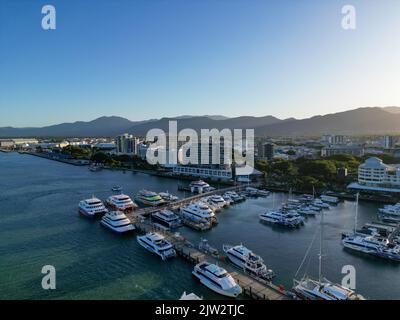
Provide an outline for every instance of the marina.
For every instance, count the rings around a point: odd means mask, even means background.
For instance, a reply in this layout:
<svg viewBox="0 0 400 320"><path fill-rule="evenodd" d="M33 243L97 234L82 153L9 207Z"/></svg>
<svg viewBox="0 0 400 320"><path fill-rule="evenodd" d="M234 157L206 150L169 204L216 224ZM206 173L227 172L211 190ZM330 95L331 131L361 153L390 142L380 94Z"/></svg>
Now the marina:
<svg viewBox="0 0 400 320"><path fill-rule="evenodd" d="M2 285L1 296L27 298L31 297L77 299L89 298L150 299L178 299L184 291L191 292L206 299L220 299L220 296L194 280L191 274L195 263L204 259L212 263L217 263L229 272L244 291L238 298L271 299L284 299L289 298L281 293L292 288L294 275L319 224L319 218L309 218L302 228L291 230L268 226L259 222L258 215L267 210L288 202L288 194L274 193L267 197L251 198L225 208L218 213L218 225L207 231L200 232L186 227L177 230L183 239L175 241L178 258L163 262L139 246L135 236L122 236L105 230L98 220L80 216L77 211L78 202L93 195L100 199L106 199L112 194L111 186L121 186L127 195L132 196L144 188L158 192L168 190L180 198L179 206L198 200L203 196L177 190L176 180L151 176L140 173L134 176L106 170L93 172L81 167L69 166L39 158L30 157L16 153L2 153L0 157L3 179L0 200L5 213L13 208L14 215L2 215L1 224L5 231L0 235L2 260L0 271ZM350 253L341 246L341 234L353 230L355 202L351 201L342 201L325 212L324 256L326 277L335 283L340 283L342 277L341 270L344 265L353 265L357 271L357 292L368 298L381 299L397 298L400 294L399 289L391 284L399 279L398 265L378 258L368 258ZM272 287L253 279L225 260L222 248L225 243L242 244L261 256L268 267L276 273ZM39 270L44 264L54 264L58 270L60 291L46 292L37 288L37 273L26 273L26 264L33 270ZM378 222L377 212L384 204L373 204L359 201L359 228L368 224L393 233L396 227ZM137 208L126 215L130 218L142 213L144 222L133 220L137 229L133 234L141 234L156 226L148 223L151 212L160 208ZM207 239L210 245L219 251L218 255L203 252L197 248L201 238ZM315 278L317 274L317 248L312 248L310 256L315 258L306 272ZM175 238L175 232L162 231L170 239ZM14 201L22 191L25 196L18 201ZM20 174L21 167L29 170L27 174Z"/></svg>

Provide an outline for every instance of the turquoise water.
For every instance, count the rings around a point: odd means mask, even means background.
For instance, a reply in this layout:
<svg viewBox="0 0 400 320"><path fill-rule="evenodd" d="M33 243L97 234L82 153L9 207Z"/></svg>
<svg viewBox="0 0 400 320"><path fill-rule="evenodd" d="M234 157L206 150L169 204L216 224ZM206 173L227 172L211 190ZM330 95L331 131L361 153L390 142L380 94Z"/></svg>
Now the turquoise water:
<svg viewBox="0 0 400 320"><path fill-rule="evenodd" d="M192 265L180 259L162 262L138 245L134 236L122 236L114 234L101 227L98 220L89 220L76 213L79 200L93 195L104 199L111 193L110 188L114 185L121 185L130 196L142 188L158 191L169 191L180 196L185 195L177 190L177 180L115 171L90 172L86 167L77 167L27 155L0 153L0 299L178 299L183 291L192 292L209 299L216 299L220 297L196 282L191 275ZM220 249L223 243L235 244L243 243L264 258L265 262L278 274L275 283L290 286L294 275L319 225L319 218L309 218L305 226L297 230L284 230L259 223L258 214L274 205L271 197L248 200L223 211L218 216L220 224L209 232L201 233L182 228L181 233L195 243L203 236ZM352 229L354 221L354 202L344 202L325 213L324 252L324 274L329 280L341 282L343 265L353 265L357 272L357 291L369 298L382 299L400 299L400 265L343 251L340 241L342 232ZM45 265L53 265L57 272L57 290L43 290L41 286L41 268ZM376 212L379 205L361 202L359 209L359 223L368 222L376 218ZM317 275L317 265L318 241L316 241L305 267L310 275ZM284 194L275 194L274 199L276 206L288 196Z"/></svg>

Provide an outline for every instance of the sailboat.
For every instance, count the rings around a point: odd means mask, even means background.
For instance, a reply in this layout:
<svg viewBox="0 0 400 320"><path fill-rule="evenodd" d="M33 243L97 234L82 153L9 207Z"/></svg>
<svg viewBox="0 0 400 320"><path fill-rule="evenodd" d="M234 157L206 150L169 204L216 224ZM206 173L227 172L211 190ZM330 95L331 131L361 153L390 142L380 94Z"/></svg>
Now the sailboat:
<svg viewBox="0 0 400 320"><path fill-rule="evenodd" d="M322 261L323 253L322 255L323 233L323 213L321 214L320 231L320 249L318 257L319 261L319 274L318 281L312 278L305 275L301 280L294 279L294 285L293 290L298 297L302 299L311 300L364 300L364 297L356 293L350 289L334 283L328 280L322 276ZM315 236L308 249L304 258L296 274L296 276L305 260L307 255L311 248L312 244L315 239Z"/></svg>

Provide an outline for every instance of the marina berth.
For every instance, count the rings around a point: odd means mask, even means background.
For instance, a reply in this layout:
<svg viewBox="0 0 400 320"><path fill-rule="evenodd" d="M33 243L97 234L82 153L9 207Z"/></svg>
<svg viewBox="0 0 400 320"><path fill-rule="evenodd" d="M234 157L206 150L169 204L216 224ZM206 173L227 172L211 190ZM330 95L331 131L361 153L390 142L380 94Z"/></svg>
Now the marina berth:
<svg viewBox="0 0 400 320"><path fill-rule="evenodd" d="M79 204L79 212L83 215L89 217L95 217L101 215L102 215L108 212L108 210L105 206L102 201L97 198L93 197L92 198L80 201Z"/></svg>
<svg viewBox="0 0 400 320"><path fill-rule="evenodd" d="M128 211L136 209L138 207L137 204L132 201L130 197L124 194L120 194L118 195L114 195L107 198L106 203L111 207L116 210L124 211Z"/></svg>
<svg viewBox="0 0 400 320"><path fill-rule="evenodd" d="M275 274L272 270L267 268L267 267L264 263L262 258L254 253L243 245L230 246L228 245L223 245L223 250L227 255L229 261L237 267L242 270L247 274L259 280L266 281L271 281Z"/></svg>
<svg viewBox="0 0 400 320"><path fill-rule="evenodd" d="M101 224L106 227L115 232L119 233L123 233L135 230L135 227L122 211L112 211L108 213L107 213L103 216L101 220Z"/></svg>
<svg viewBox="0 0 400 320"><path fill-rule="evenodd" d="M222 295L234 298L242 293L242 288L238 285L230 274L223 268L205 261L203 261L196 265L192 273L201 283L210 289Z"/></svg>
<svg viewBox="0 0 400 320"><path fill-rule="evenodd" d="M138 192L138 194L135 199L136 201L148 206L154 206L152 207L159 206L165 204L165 202L160 195L154 192L146 190L142 190Z"/></svg>
<svg viewBox="0 0 400 320"><path fill-rule="evenodd" d="M167 241L164 236L158 233L151 232L141 236L137 236L137 240L140 245L149 251L156 254L163 260L171 258L176 257L176 252L172 244Z"/></svg>
<svg viewBox="0 0 400 320"><path fill-rule="evenodd" d="M176 214L169 210L165 209L156 212L152 214L152 221L155 222L172 229L175 228L182 226L182 222L180 218Z"/></svg>

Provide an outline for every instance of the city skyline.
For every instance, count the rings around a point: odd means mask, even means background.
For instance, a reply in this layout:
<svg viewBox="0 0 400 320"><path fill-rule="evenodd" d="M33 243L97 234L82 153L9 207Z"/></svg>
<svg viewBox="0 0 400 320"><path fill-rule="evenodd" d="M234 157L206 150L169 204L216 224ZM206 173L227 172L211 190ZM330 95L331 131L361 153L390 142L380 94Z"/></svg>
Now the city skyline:
<svg viewBox="0 0 400 320"><path fill-rule="evenodd" d="M379 2L351 1L357 12L357 29L344 31L341 26L343 1L315 3L311 1L281 3L276 1L209 1L201 2L165 1L120 1L113 3L102 1L71 2L51 1L57 11L57 29L45 31L41 27L41 7L46 4L41 1L3 1L0 5L0 45L7 50L0 50L0 105L0 126L37 127L66 122L89 121L104 115L117 115L134 121L183 115L222 114L230 117L272 115L282 119L293 117L300 119L364 107L400 105L400 95L396 86L396 76L400 70L397 14L400 9L399 2L388 0Z"/></svg>

